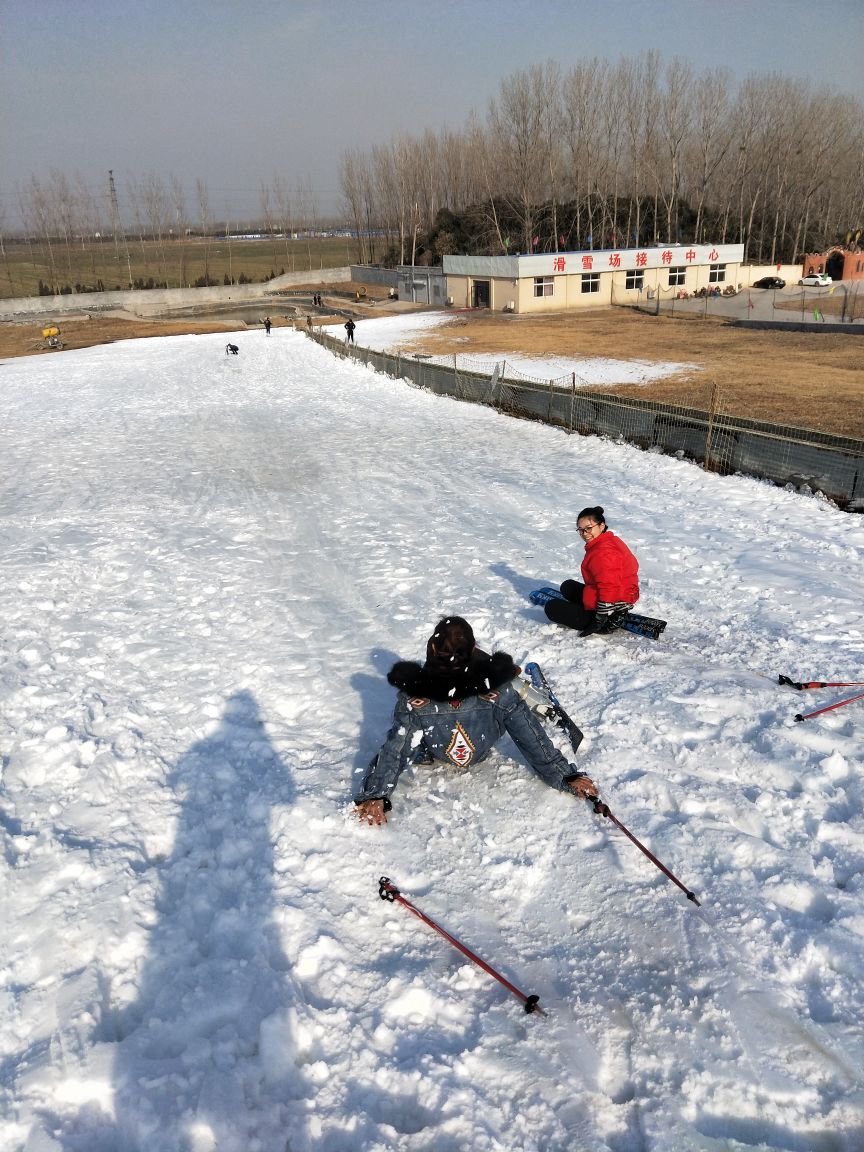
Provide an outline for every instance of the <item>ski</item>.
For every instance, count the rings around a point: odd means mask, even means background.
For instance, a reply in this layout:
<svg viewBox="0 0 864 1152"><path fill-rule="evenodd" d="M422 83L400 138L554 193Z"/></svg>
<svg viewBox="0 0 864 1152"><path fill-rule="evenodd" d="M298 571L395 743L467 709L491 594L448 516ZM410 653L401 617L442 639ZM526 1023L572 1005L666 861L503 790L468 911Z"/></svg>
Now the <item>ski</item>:
<svg viewBox="0 0 864 1152"><path fill-rule="evenodd" d="M529 662L525 667L525 671L529 676L534 687L548 697L552 710L551 719L557 726L565 732L576 753L584 737L582 732L570 717L559 702L540 667L536 662Z"/></svg>
<svg viewBox="0 0 864 1152"><path fill-rule="evenodd" d="M653 618L630 612L614 615L611 622L611 628L615 630L623 630L657 640L667 626L667 621L657 618ZM551 587L543 587L530 593L529 598L532 603L539 606L543 606L553 599L566 600L558 589Z"/></svg>

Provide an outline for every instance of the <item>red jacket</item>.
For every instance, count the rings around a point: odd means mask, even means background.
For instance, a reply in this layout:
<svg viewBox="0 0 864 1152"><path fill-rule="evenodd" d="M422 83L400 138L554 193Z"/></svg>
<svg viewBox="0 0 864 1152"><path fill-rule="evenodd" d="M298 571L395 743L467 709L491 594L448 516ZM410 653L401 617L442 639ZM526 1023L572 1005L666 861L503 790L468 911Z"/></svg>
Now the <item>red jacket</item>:
<svg viewBox="0 0 864 1152"><path fill-rule="evenodd" d="M635 603L639 599L638 564L636 558L624 542L608 529L587 543L581 569L585 589L583 593L583 606L589 610L595 610L598 601Z"/></svg>

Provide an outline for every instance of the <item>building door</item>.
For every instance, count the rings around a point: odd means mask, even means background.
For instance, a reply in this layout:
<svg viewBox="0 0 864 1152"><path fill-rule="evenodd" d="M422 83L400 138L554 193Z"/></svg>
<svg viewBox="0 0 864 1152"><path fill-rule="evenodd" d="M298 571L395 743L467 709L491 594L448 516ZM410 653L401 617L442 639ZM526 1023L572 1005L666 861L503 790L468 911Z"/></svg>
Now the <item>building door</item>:
<svg viewBox="0 0 864 1152"><path fill-rule="evenodd" d="M835 281L843 280L844 267L845 261L843 252L835 251L828 256L825 267L825 272Z"/></svg>
<svg viewBox="0 0 864 1152"><path fill-rule="evenodd" d="M490 281L480 280L474 280L472 284L472 306L475 308L489 308L491 296Z"/></svg>

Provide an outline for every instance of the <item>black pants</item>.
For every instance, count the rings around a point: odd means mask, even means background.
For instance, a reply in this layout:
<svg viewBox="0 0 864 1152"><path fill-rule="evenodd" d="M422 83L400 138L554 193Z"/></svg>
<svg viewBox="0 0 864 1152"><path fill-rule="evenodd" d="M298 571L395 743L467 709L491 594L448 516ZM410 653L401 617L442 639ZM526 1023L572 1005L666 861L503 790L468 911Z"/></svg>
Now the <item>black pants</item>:
<svg viewBox="0 0 864 1152"><path fill-rule="evenodd" d="M586 609L583 605L583 598L584 584L575 580L567 580L559 586L561 593L565 596L565 600L551 599L544 607L545 614L549 619L557 624L582 631L595 621L595 612Z"/></svg>

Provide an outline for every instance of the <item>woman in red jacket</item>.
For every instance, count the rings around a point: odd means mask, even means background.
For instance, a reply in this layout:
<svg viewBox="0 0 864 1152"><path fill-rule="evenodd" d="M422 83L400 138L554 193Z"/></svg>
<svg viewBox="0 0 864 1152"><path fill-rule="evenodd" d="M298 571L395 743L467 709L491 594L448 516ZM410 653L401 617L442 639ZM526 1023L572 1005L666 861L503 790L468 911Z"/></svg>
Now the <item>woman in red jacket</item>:
<svg viewBox="0 0 864 1152"><path fill-rule="evenodd" d="M607 528L602 506L583 508L577 519L577 529L585 543L585 555L581 567L583 582L568 579L559 587L566 600L550 600L545 606L545 614L551 621L579 630L583 636L607 630L614 614L632 607L639 598L638 565L636 558L623 541Z"/></svg>

